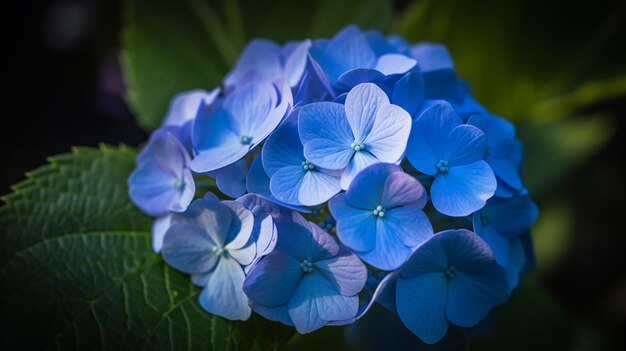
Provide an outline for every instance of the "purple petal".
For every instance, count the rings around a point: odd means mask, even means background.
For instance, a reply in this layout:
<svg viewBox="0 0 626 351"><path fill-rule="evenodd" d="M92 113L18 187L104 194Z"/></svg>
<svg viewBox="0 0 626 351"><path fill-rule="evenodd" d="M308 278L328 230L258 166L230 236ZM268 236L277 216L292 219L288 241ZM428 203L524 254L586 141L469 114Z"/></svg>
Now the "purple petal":
<svg viewBox="0 0 626 351"><path fill-rule="evenodd" d="M358 296L347 297L340 294L329 280L319 274L313 273L309 273L304 275L288 304L288 308L289 314L298 332L303 333L309 333L327 324L328 321L348 319L355 316L358 311Z"/></svg>
<svg viewBox="0 0 626 351"><path fill-rule="evenodd" d="M367 279L367 270L365 266L357 256L345 246L341 246L338 255L332 258L315 262L314 267L318 269L330 281L334 284L338 292L345 296L352 296L358 294L363 288Z"/></svg>
<svg viewBox="0 0 626 351"><path fill-rule="evenodd" d="M152 230L152 243L153 249L157 254L161 251L163 244L163 239L165 234L169 228L171 224L171 220L172 214L168 214L157 218L153 223Z"/></svg>
<svg viewBox="0 0 626 351"><path fill-rule="evenodd" d="M426 191L420 182L409 174L402 172L395 172L390 174L385 181L381 199L379 203L383 208L390 208L400 206L409 206L421 209L425 206L427 199Z"/></svg>
<svg viewBox="0 0 626 351"><path fill-rule="evenodd" d="M228 196L235 198L242 196L246 191L246 178L248 171L248 169L246 161L242 159L228 166L211 172L211 176L215 178L218 189Z"/></svg>
<svg viewBox="0 0 626 351"><path fill-rule="evenodd" d="M278 241L276 250L291 256L298 260L306 259L313 263L319 260L327 259L336 256L339 250L339 247L335 240L327 233L313 223L309 222L300 215L293 212L291 216L278 218L276 222L278 233Z"/></svg>

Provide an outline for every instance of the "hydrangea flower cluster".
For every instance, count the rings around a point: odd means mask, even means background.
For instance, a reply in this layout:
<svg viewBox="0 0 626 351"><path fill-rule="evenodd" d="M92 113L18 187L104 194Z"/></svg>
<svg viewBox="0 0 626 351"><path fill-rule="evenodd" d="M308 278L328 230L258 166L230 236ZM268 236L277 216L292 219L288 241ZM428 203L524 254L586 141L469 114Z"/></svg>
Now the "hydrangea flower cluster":
<svg viewBox="0 0 626 351"><path fill-rule="evenodd" d="M405 326L425 343L435 344L443 338L451 326L468 329L479 324L496 305L504 303L534 263L529 230L539 213L521 180L522 146L511 123L491 114L474 100L467 85L458 77L448 51L441 45L429 43L407 44L404 39L350 26L331 39L308 40L278 45L268 40L254 40L247 46L233 70L226 77L222 86L211 91L195 90L175 95L162 127L154 133L137 159L137 167L129 179L130 196L137 206L154 217L153 246L172 267L191 275L192 282L202 288L199 302L208 312L233 320L247 320L253 312L307 334L326 325L347 325L361 318L377 302L396 313Z"/></svg>

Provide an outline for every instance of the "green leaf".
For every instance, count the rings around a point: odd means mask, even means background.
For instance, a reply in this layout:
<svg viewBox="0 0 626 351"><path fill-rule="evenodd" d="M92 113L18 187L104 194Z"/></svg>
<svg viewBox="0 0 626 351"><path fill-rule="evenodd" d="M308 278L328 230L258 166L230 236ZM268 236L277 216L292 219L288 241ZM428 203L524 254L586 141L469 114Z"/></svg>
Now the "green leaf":
<svg viewBox="0 0 626 351"><path fill-rule="evenodd" d="M623 63L626 59L626 47L620 44L626 40L625 5L623 1L611 0L568 2L548 2L540 0L516 0L496 2L487 0L466 1L444 0L418 0L404 14L398 23L398 30L412 42L425 40L444 43L450 50L460 75L470 83L478 100L494 113L508 117L527 117L535 112L533 105L575 91L583 84L590 80L611 82L614 76L626 73ZM604 95L593 96L602 100Z"/></svg>
<svg viewBox="0 0 626 351"><path fill-rule="evenodd" d="M51 163L30 173L27 180L14 187L14 193L4 197L5 204L0 209L0 273L2 277L0 288L0 305L3 312L0 316L0 349L109 349L113 350L164 349L278 349L290 338L293 329L255 317L246 322L232 322L209 314L200 307L197 300L199 289L191 284L188 276L172 269L151 248L151 219L137 210L127 196L127 177L134 167L135 151L126 147L116 148L103 146L99 149L77 148L73 153L50 158Z"/></svg>
<svg viewBox="0 0 626 351"><path fill-rule="evenodd" d="M259 37L268 38L282 42L307 38L328 37L346 25L352 23L386 31L391 27L392 13L391 4L384 0L350 0L338 2L332 0L310 1L305 2L285 0L267 2L247 0L191 0L177 1L155 0L128 0L126 14L127 26L124 37L123 67L129 89L128 100L141 125L148 129L154 129L159 126L172 96L181 91L200 88L208 90L218 86L248 40Z"/></svg>

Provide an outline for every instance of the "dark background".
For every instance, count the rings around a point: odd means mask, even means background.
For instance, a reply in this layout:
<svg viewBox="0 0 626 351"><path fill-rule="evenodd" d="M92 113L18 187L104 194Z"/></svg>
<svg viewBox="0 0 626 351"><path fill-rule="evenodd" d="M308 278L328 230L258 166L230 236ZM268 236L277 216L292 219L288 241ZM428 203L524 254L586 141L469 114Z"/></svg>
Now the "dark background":
<svg viewBox="0 0 626 351"><path fill-rule="evenodd" d="M0 149L0 195L9 193L11 185L20 181L26 172L44 164L49 155L69 152L74 145L96 146L100 143L140 146L149 136L136 123L124 99L125 87L118 62L123 21L123 7L121 1L77 1L60 0L45 2L21 1L2 5L2 95L0 136L2 141ZM570 241L566 252L554 268L539 277L565 308L575 325L575 350L626 350L626 232L623 228L626 196L624 189L624 119L626 115L626 101L622 96L587 107L585 112L601 112L611 117L617 130L609 143L550 191L550 195L573 205L574 212L570 219ZM398 12L405 8L408 1L398 1L395 6ZM570 21L577 21L564 10L559 15ZM525 323L538 323L542 321L525 321Z"/></svg>

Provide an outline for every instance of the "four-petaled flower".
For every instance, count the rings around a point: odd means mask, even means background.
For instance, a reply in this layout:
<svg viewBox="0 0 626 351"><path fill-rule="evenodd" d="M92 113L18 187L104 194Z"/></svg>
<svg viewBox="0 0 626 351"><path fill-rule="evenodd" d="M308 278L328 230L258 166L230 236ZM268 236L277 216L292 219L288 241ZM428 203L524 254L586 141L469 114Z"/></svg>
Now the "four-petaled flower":
<svg viewBox="0 0 626 351"><path fill-rule="evenodd" d="M192 275L192 281L203 288L199 298L201 306L209 312L233 320L247 320L251 313L247 298L242 289L245 276L243 267L252 263L256 256L257 250L256 242L251 239L255 223L252 213L239 202L230 201L220 202L213 194L209 193L205 198L194 201L184 213L172 216L171 225L165 234L163 241L162 253L165 261L175 268Z"/></svg>
<svg viewBox="0 0 626 351"><path fill-rule="evenodd" d="M264 257L251 269L244 283L243 289L252 302L252 309L271 320L276 320L288 325L294 325L299 333L309 333L331 322L352 319L358 314L359 300L357 295L364 287L367 277L367 269L357 256L346 247L338 244L331 236L316 225L307 221L300 214L294 213L277 220L278 242L275 251Z"/></svg>
<svg viewBox="0 0 626 351"><path fill-rule="evenodd" d="M461 327L473 327L486 317L492 308L509 298L509 290L504 269L496 263L490 248L478 235L467 230L449 230L437 234L417 250L399 272L396 285L396 309L403 323L424 342L434 344L443 338L447 331L450 323Z"/></svg>
<svg viewBox="0 0 626 351"><path fill-rule="evenodd" d="M183 212L192 200L195 193L195 185L190 168L191 159L184 147L175 136L164 128L156 132L152 137L148 145L139 156L137 160L138 165L129 178L129 196L137 206L147 213L154 216L164 215L171 211L176 212Z"/></svg>
<svg viewBox="0 0 626 351"><path fill-rule="evenodd" d="M419 171L435 178L430 190L430 194L433 205L439 212L451 216L466 216L483 207L486 201L493 196L496 189L496 180L493 172L484 159L487 148L487 142L485 134L476 127L464 124L461 119L447 102L436 102L423 111L421 115L414 121L407 149L407 157L412 165Z"/></svg>
<svg viewBox="0 0 626 351"><path fill-rule="evenodd" d="M304 157L317 166L332 170L343 170L341 178L341 187L346 190L354 177L369 165L380 162L397 163L403 157L411 127L411 118L405 110L390 103L386 94L376 84L364 83L353 88L348 94L344 105L332 102L313 103L303 106L300 112L298 127L301 140L304 146Z"/></svg>
<svg viewBox="0 0 626 351"><path fill-rule="evenodd" d="M424 188L415 178L403 172L401 168L394 164L380 163L368 167L356 176L346 193L339 194L330 201L330 209L337 222L337 233L342 242L356 252L363 260L379 269L392 270L401 266L416 248L432 236L433 229L426 215L422 210L426 203L427 198Z"/></svg>

